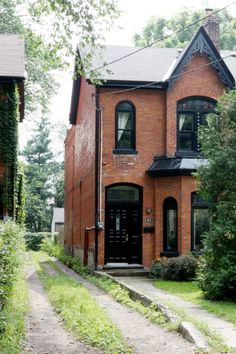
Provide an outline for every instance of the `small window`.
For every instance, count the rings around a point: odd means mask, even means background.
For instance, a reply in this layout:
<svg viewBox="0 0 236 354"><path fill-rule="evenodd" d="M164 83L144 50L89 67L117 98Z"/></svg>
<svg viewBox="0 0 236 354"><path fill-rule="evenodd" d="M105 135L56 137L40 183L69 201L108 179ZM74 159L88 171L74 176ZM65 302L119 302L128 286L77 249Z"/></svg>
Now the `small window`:
<svg viewBox="0 0 236 354"><path fill-rule="evenodd" d="M116 108L116 123L115 146L116 150L119 150L120 152L127 153L132 150L135 150L135 116L134 107L131 103L127 102L120 102Z"/></svg>
<svg viewBox="0 0 236 354"><path fill-rule="evenodd" d="M199 251L201 250L203 245L202 246L203 237L204 233L208 231L209 229L210 224L209 219L208 206L206 202L195 192L193 193L192 194L192 251Z"/></svg>
<svg viewBox="0 0 236 354"><path fill-rule="evenodd" d="M116 186L112 186L107 189L107 202L139 202L140 198L140 192L138 188L130 185L118 185Z"/></svg>
<svg viewBox="0 0 236 354"><path fill-rule="evenodd" d="M178 102L177 107L177 146L178 152L182 155L190 155L196 153L200 151L200 146L197 135L199 126L208 124L208 114L215 111L214 110L216 102L208 98L200 97L194 97L185 99Z"/></svg>
<svg viewBox="0 0 236 354"><path fill-rule="evenodd" d="M170 198L165 199L163 206L163 251L166 252L177 252L178 248L178 239L177 218L178 220L177 204L176 200L174 198L168 197Z"/></svg>

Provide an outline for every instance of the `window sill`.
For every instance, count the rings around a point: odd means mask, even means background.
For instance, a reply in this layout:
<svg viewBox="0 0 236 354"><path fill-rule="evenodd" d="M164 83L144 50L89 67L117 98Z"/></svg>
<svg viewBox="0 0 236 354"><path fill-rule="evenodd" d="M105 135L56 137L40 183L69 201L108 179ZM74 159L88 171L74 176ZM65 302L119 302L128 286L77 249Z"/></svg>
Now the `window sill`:
<svg viewBox="0 0 236 354"><path fill-rule="evenodd" d="M180 150L176 152L175 155L177 157L196 157L200 155L200 152L192 151L188 151Z"/></svg>
<svg viewBox="0 0 236 354"><path fill-rule="evenodd" d="M168 258L173 257L177 257L179 256L179 252L175 251L164 251L160 253L161 258L162 257L166 257Z"/></svg>
<svg viewBox="0 0 236 354"><path fill-rule="evenodd" d="M138 153L138 151L131 149L115 149L114 151L113 149L113 154L117 154L122 155L120 154L129 155L137 155Z"/></svg>

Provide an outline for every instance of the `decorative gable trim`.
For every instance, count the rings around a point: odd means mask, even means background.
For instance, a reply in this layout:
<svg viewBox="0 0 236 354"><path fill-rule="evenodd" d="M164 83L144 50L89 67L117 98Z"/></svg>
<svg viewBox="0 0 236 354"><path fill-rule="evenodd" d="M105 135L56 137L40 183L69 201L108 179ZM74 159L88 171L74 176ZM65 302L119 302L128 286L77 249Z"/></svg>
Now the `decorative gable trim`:
<svg viewBox="0 0 236 354"><path fill-rule="evenodd" d="M196 53L198 53L201 55L205 54L209 58L211 65L217 72L221 80L229 89L233 88L235 84L235 80L227 66L214 45L212 41L205 30L204 27L200 27L200 28L196 34L193 38L189 45L183 52L177 63L170 76L169 83L169 87L170 89L173 85L180 77L183 72L185 66L189 64Z"/></svg>

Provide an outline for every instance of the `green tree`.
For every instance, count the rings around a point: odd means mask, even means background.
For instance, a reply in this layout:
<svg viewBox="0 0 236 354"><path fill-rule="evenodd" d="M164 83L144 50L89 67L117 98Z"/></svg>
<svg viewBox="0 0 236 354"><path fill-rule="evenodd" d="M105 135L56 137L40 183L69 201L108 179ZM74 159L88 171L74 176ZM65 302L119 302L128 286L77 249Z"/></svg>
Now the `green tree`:
<svg viewBox="0 0 236 354"><path fill-rule="evenodd" d="M57 87L54 70L65 68L68 63L74 54L74 40L77 38L81 48L88 46L94 48L102 43L103 38L101 30L110 25L114 19L119 14L116 6L114 0L78 0L74 1L48 0L0 0L0 33L17 34L21 35L25 38L26 68L27 77L25 86L26 100L26 115L37 110L41 113L47 108L50 98L56 93ZM92 50L83 56L83 67L81 62L79 68L87 69L90 63Z"/></svg>
<svg viewBox="0 0 236 354"><path fill-rule="evenodd" d="M134 36L134 41L136 46L144 46L157 41L166 36L183 28L205 16L204 12L200 10L193 11L189 9L185 9L169 19L155 16L151 17L144 28L141 33L136 33ZM236 20L228 11L222 11L217 14L220 21L220 47L225 50L227 49L232 50L236 49ZM181 31L175 35L156 43L156 47L173 47L182 48L186 46L202 23L198 23L190 27L183 31Z"/></svg>
<svg viewBox="0 0 236 354"><path fill-rule="evenodd" d="M50 230L49 229L51 218L51 211L50 204L52 201L53 193L51 179L50 180L51 172L51 167L53 160L53 155L49 148L50 140L49 134L50 132L50 125L47 118L42 118L35 130L32 136L28 141L26 146L23 152L26 162L25 170L26 184L26 226L29 230L37 232Z"/></svg>
<svg viewBox="0 0 236 354"><path fill-rule="evenodd" d="M201 194L209 202L209 209L212 221L210 231L205 234L204 243L204 260L199 279L201 287L207 297L211 299L230 298L236 298L236 211L236 109L236 91L234 90L223 95L219 101L217 107L218 114L212 114L209 118L209 127L201 128L200 139L203 152L208 161L207 165L200 168L198 172L198 176Z"/></svg>

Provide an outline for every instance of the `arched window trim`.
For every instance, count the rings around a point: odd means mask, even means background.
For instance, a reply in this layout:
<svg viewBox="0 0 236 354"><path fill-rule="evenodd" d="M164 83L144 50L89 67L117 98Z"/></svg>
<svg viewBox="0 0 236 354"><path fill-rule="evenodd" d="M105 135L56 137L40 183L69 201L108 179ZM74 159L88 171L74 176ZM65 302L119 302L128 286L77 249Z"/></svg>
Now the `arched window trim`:
<svg viewBox="0 0 236 354"><path fill-rule="evenodd" d="M117 103L115 110L115 150L113 150L113 153L118 154L137 154L136 147L136 112L134 104L130 101L126 100L123 100ZM122 112L122 104L126 104L130 105L130 111L132 111L132 129L125 129L123 130L130 131L131 131L131 135L130 139L131 139L130 143L130 147L125 147L119 146L118 141L118 134L119 130L118 125L119 112ZM123 111L126 112L125 108Z"/></svg>
<svg viewBox="0 0 236 354"><path fill-rule="evenodd" d="M163 202L163 251L160 256L165 256L170 257L177 256L179 255L178 250L178 204L175 198L171 197L167 197ZM168 210L174 210L176 211L175 220L176 242L174 249L168 249L167 221L168 215Z"/></svg>
<svg viewBox="0 0 236 354"><path fill-rule="evenodd" d="M188 96L177 101L177 127L176 132L177 132L176 136L177 140L177 155L186 156L190 156L198 154L200 151L200 146L197 138L197 134L198 126L204 124L203 119L204 119L204 115L215 111L210 109L205 108L201 108L197 109L198 108L178 107L185 102L191 101L197 101L197 100L209 102L215 106L217 101L207 96ZM181 120L180 114L186 114L189 118L189 122L188 129L180 131L180 118ZM181 137L183 140L183 136L187 138L189 143L191 143L191 147L184 148L181 145Z"/></svg>

